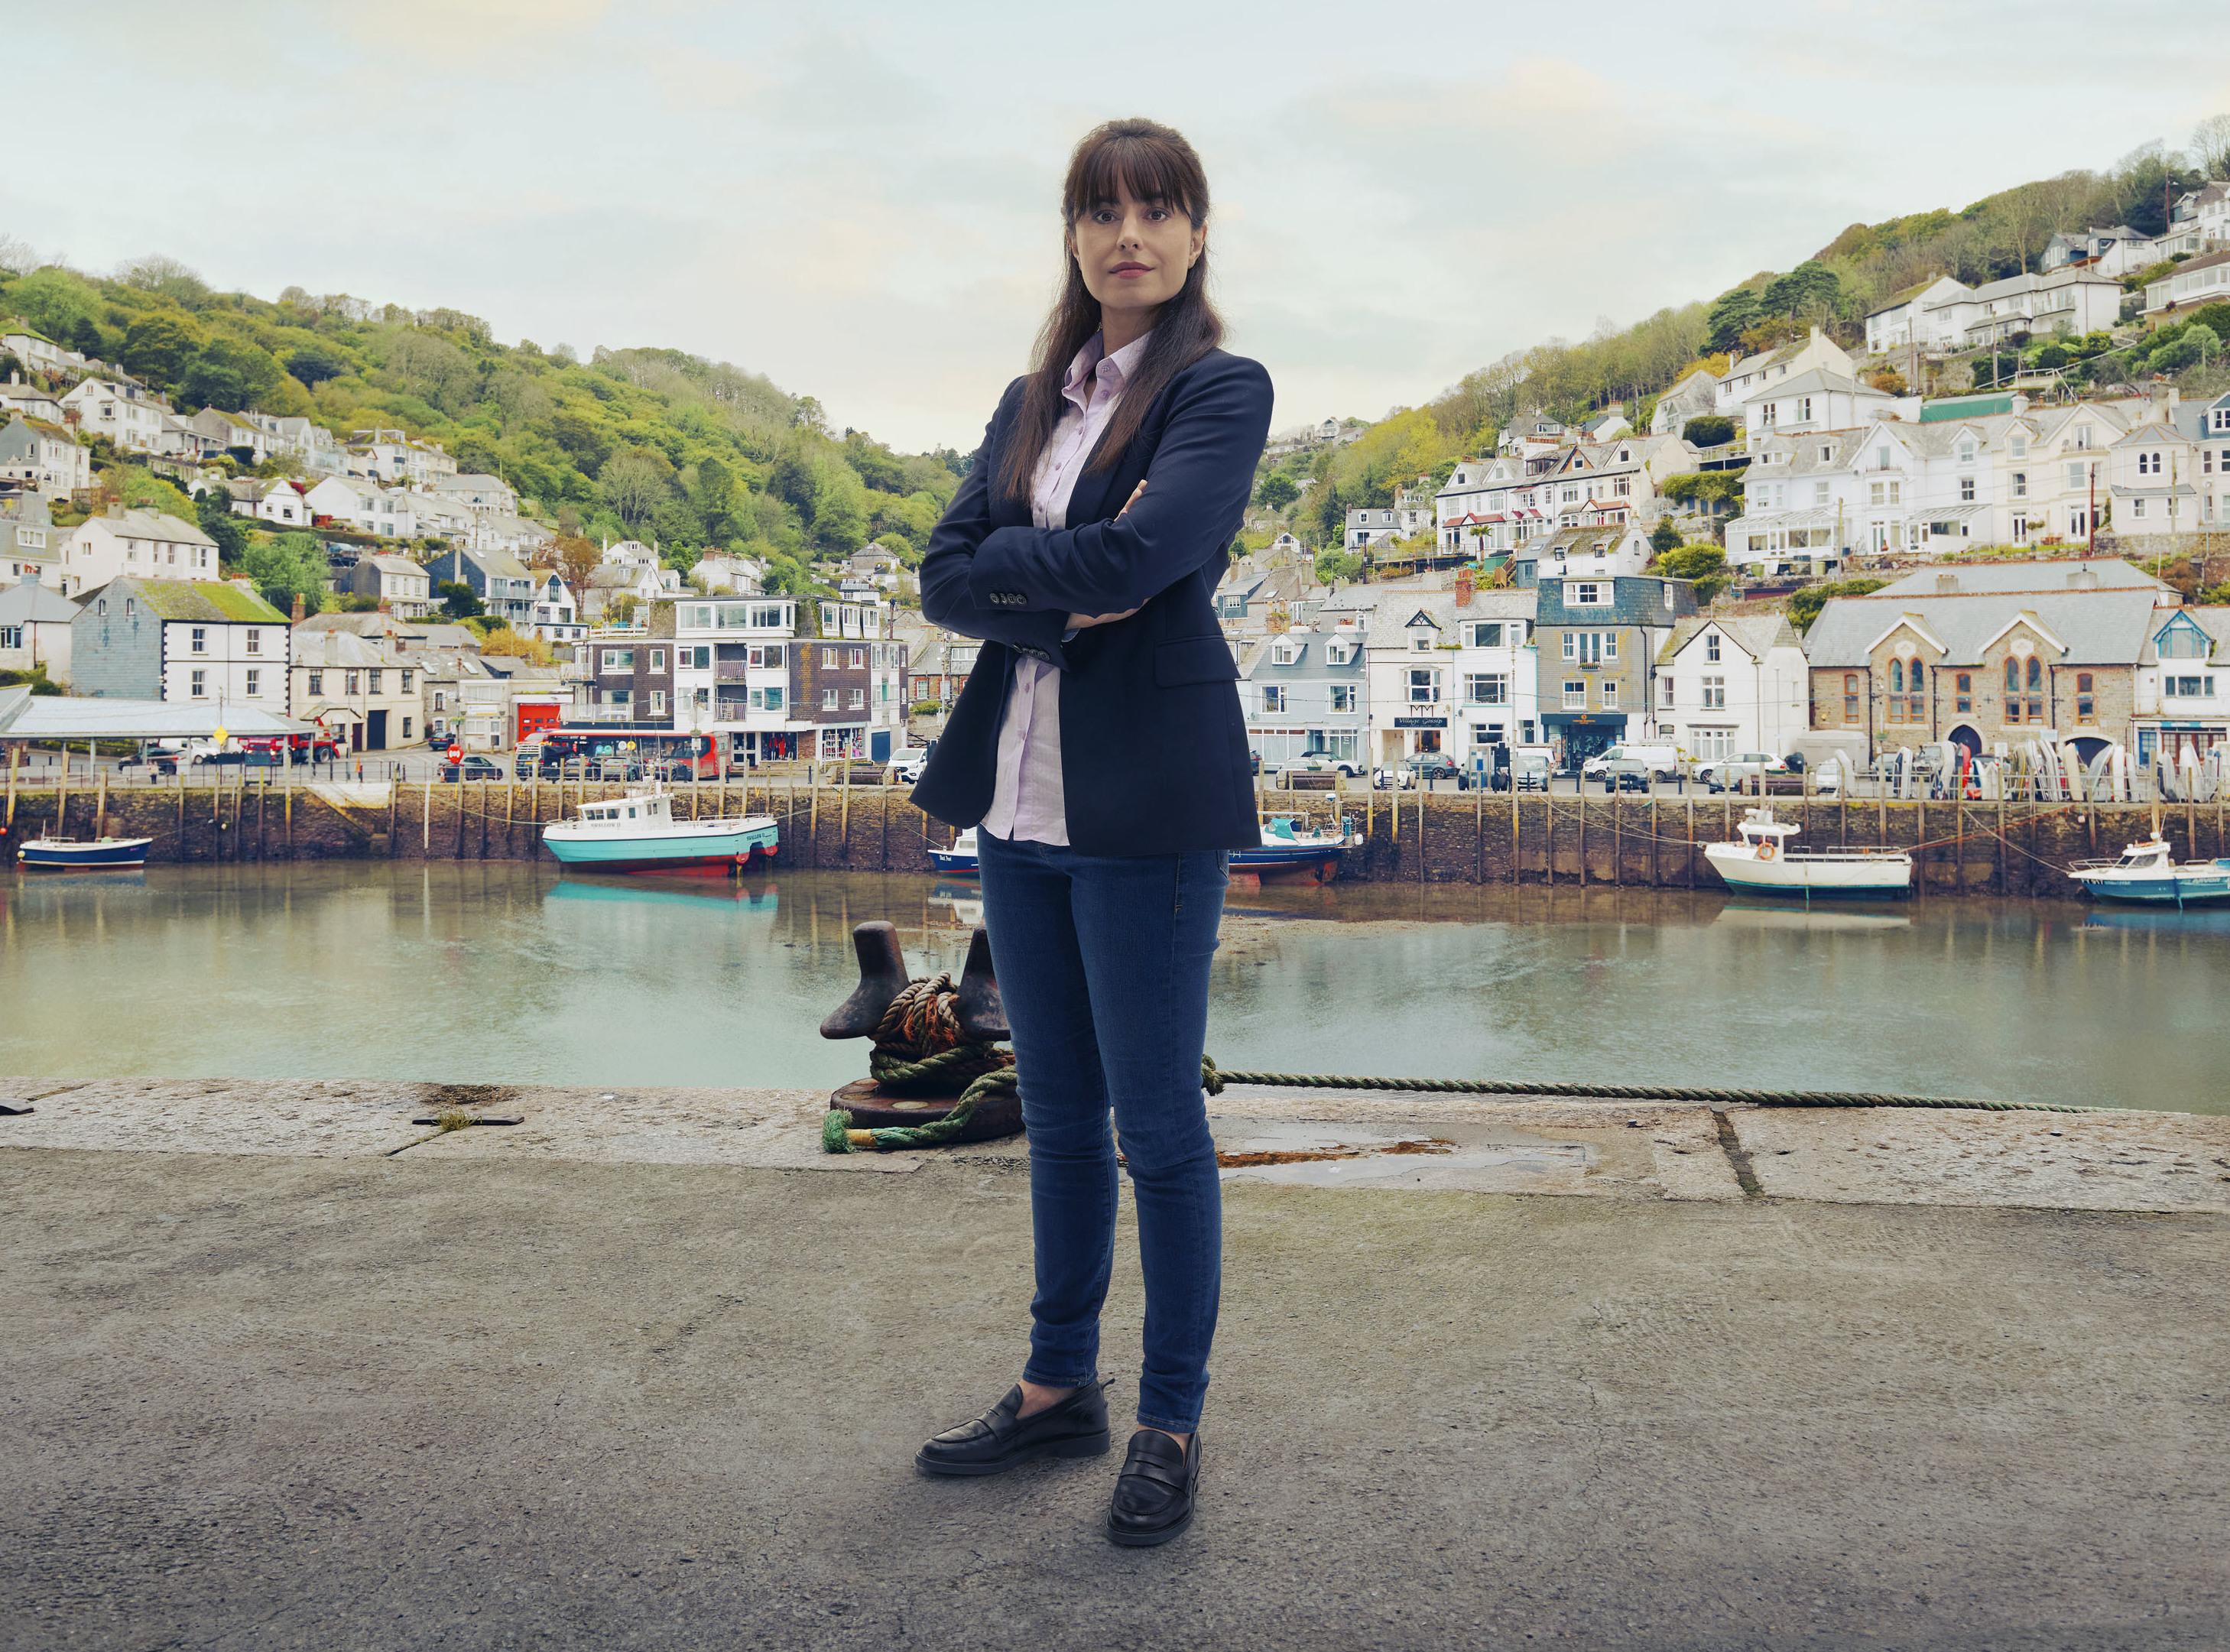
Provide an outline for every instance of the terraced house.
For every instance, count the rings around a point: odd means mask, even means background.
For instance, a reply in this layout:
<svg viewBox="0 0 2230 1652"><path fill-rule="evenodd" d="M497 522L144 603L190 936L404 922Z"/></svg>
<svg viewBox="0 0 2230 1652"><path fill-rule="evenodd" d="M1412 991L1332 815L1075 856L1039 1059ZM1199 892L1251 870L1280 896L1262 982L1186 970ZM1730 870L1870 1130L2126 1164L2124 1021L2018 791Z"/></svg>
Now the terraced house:
<svg viewBox="0 0 2230 1652"><path fill-rule="evenodd" d="M72 626L71 681L77 694L123 699L249 707L282 716L288 713L292 634L287 617L255 593L230 582L198 582L125 577L112 580L85 596Z"/></svg>
<svg viewBox="0 0 2230 1652"><path fill-rule="evenodd" d="M1679 623L1697 612L1692 583L1643 572L1650 558L1647 539L1637 528L1567 528L1528 549L1516 565L1518 585L1538 591L1534 637L1537 655L1539 717L1544 738L1559 746L1564 763L1576 764L1627 739L1659 735L1657 660Z"/></svg>
<svg viewBox="0 0 2230 1652"><path fill-rule="evenodd" d="M1350 609L1337 616L1326 612L1322 627L1301 624L1242 643L1239 668L1249 747L1267 773L1309 757L1321 757L1359 774L1370 761L1367 741L1370 711L1364 660L1364 610Z"/></svg>

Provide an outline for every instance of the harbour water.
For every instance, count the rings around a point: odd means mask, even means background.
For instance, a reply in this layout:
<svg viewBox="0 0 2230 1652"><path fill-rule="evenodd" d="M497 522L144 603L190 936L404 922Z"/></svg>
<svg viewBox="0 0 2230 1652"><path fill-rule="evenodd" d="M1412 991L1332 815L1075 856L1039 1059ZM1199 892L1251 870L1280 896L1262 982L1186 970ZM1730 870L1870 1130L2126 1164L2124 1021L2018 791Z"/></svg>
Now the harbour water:
<svg viewBox="0 0 2230 1652"><path fill-rule="evenodd" d="M2117 911L2045 901L1971 900L1806 911L1701 894L1566 887L1340 886L1234 892L1216 967L1208 1049L1225 1067L1343 1073L1900 1091L2230 1113L2221 1063L2221 1004L2230 984L2230 913ZM972 889L918 875L790 872L764 881L561 878L551 867L512 862L370 862L154 867L143 873L0 877L0 1071L20 1075L371 1078L611 1085L835 1086L864 1072L864 1048L822 1041L815 1027L854 980L849 926L873 916L899 924L915 972L957 966L977 911Z"/></svg>

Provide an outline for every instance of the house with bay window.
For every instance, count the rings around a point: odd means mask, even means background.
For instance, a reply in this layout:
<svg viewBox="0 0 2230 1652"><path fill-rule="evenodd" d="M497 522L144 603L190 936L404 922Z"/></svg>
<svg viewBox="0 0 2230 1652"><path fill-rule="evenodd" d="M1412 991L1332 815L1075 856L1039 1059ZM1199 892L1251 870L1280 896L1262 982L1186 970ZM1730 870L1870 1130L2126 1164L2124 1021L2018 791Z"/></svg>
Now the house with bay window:
<svg viewBox="0 0 2230 1652"><path fill-rule="evenodd" d="M1234 646L1239 649L1240 696L1247 723L1248 745L1267 774L1305 758L1320 757L1362 773L1370 763L1368 734L1370 719L1366 654L1368 607L1353 606L1318 616L1318 623L1299 625Z"/></svg>
<svg viewBox="0 0 2230 1652"><path fill-rule="evenodd" d="M2201 757L2230 738L2230 609L2181 607L2160 611L2137 669L2130 744L2140 764L2149 764L2156 755L2176 762L2188 749Z"/></svg>
<svg viewBox="0 0 2230 1652"><path fill-rule="evenodd" d="M1529 549L1517 565L1518 586L1537 592L1534 636L1538 667L1537 704L1543 739L1558 746L1563 764L1574 765L1624 739L1660 737L1655 679L1659 655L1677 625L1698 612L1692 583L1642 572L1649 559L1648 540L1638 529L1576 528L1563 530Z"/></svg>

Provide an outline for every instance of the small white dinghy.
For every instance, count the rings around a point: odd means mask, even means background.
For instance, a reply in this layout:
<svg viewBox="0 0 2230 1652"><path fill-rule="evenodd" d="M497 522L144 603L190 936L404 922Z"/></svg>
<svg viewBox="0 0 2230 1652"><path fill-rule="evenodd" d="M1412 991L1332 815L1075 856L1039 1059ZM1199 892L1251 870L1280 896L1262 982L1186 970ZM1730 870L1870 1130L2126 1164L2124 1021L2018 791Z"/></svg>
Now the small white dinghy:
<svg viewBox="0 0 2230 1652"><path fill-rule="evenodd" d="M1737 842L1708 843L1704 851L1708 861L1731 888L1751 894L1845 898L1902 897L1910 892L1913 863L1910 854L1899 849L1871 848L1816 850L1792 849L1788 841L1801 832L1801 825L1776 820L1770 805L1745 811Z"/></svg>

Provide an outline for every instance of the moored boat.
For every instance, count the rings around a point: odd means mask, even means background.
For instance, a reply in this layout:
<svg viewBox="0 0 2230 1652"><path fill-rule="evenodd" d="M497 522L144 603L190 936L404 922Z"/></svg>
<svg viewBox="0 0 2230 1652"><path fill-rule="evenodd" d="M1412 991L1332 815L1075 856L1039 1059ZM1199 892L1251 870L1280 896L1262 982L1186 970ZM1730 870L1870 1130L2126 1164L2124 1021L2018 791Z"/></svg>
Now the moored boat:
<svg viewBox="0 0 2230 1652"><path fill-rule="evenodd" d="M719 871L744 868L755 859L770 862L778 844L778 829L772 816L755 816L680 821L673 818L671 795L654 785L621 797L580 804L577 820L554 823L544 828L543 842L563 865L587 871L681 873Z"/></svg>
<svg viewBox="0 0 2230 1652"><path fill-rule="evenodd" d="M144 867L151 837L118 838L113 837L83 840L48 836L24 840L18 849L19 860L26 868L73 870Z"/></svg>
<svg viewBox="0 0 2230 1652"><path fill-rule="evenodd" d="M1273 814L1264 818L1259 847L1232 851L1228 869L1263 876L1299 873L1324 884L1336 878L1341 857L1360 838L1341 827L1309 827L1303 816ZM960 831L951 847L928 850L934 868L944 876L976 876L980 869L976 829L971 828Z"/></svg>
<svg viewBox="0 0 2230 1652"><path fill-rule="evenodd" d="M2178 907L2230 900L2230 858L2175 863L2166 839L2157 836L2143 842L2130 844L2118 859L2078 861L2068 867L2069 874L2096 899Z"/></svg>
<svg viewBox="0 0 2230 1652"><path fill-rule="evenodd" d="M1705 857L1731 888L1749 893L1812 898L1899 897L1910 892L1913 861L1908 852L1892 849L1795 849L1787 842L1803 829L1794 823L1776 821L1770 806L1746 810L1735 842L1705 844Z"/></svg>

